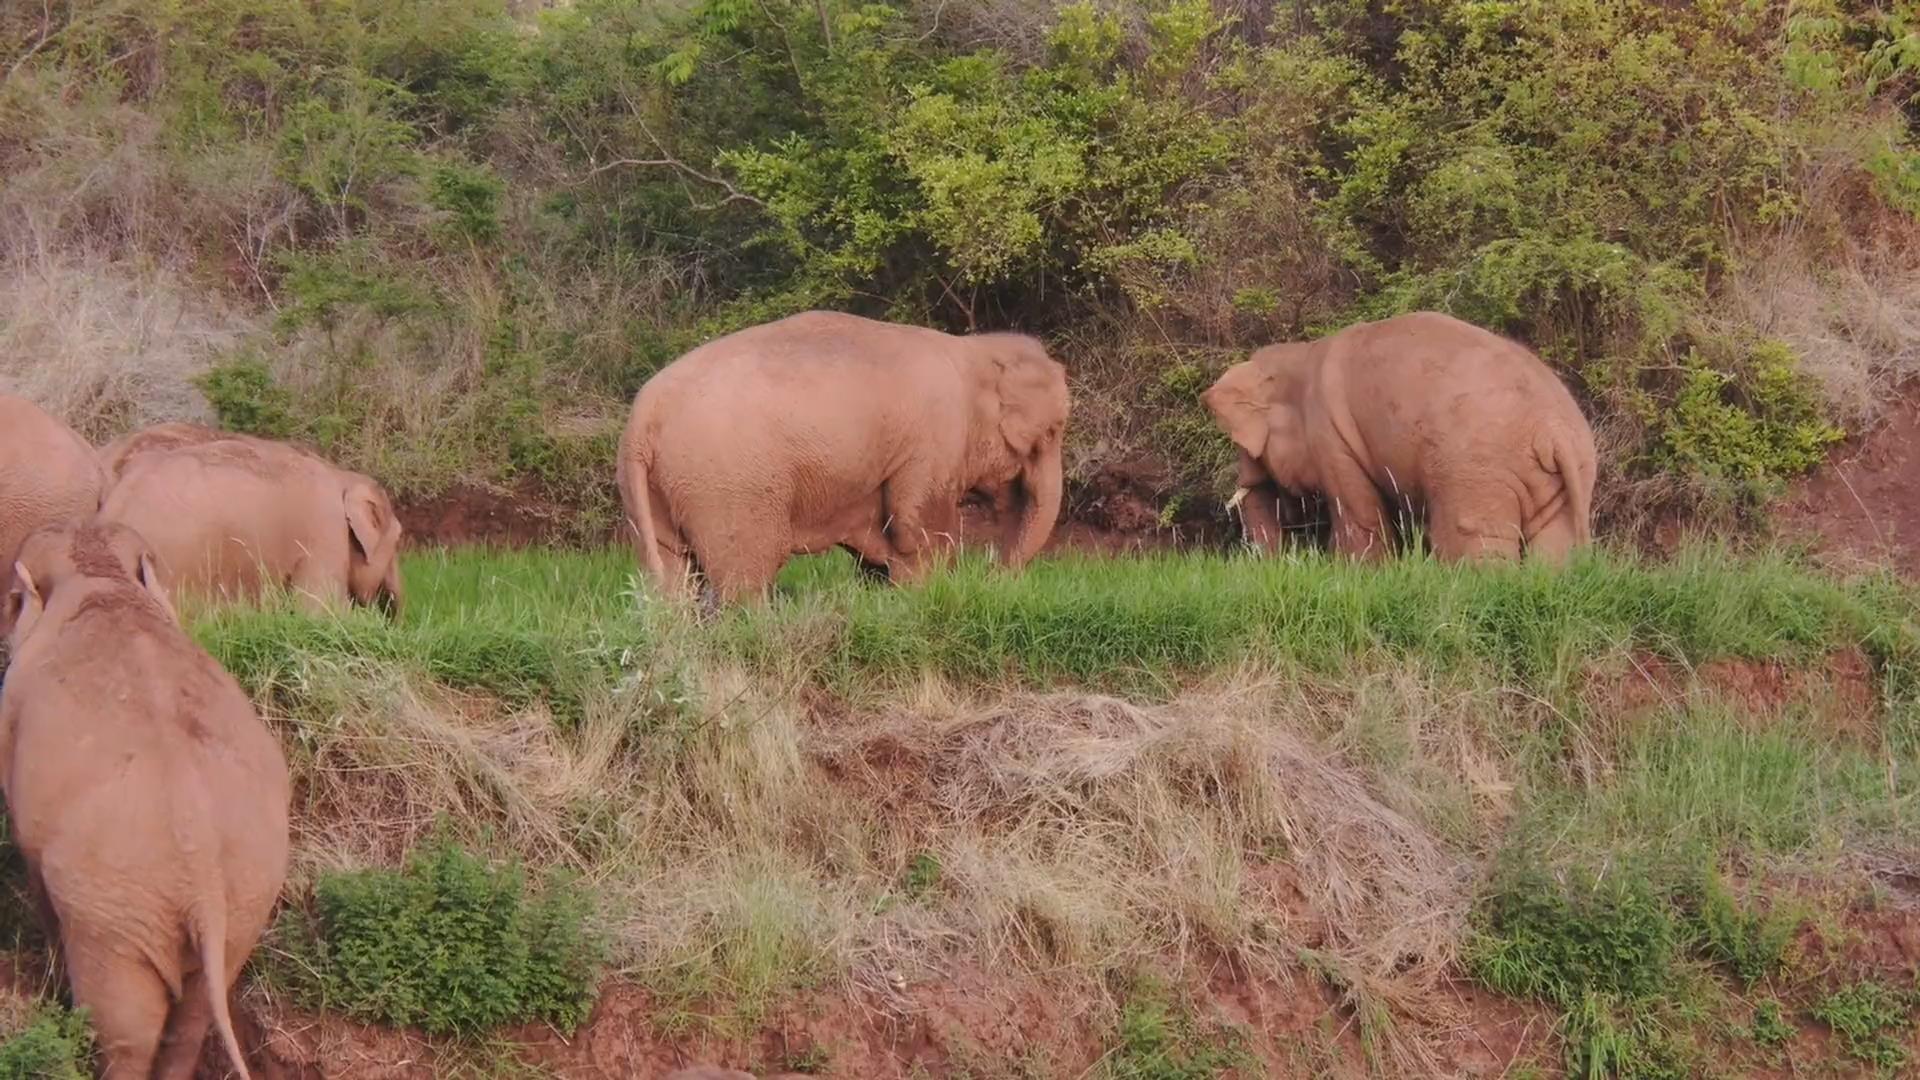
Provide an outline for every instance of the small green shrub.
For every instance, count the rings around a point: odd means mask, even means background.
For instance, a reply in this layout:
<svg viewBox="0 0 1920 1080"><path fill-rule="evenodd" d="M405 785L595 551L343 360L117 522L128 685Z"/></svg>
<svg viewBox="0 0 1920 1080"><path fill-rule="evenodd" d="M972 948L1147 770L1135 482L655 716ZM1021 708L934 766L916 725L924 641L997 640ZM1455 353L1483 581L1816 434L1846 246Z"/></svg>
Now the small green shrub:
<svg viewBox="0 0 1920 1080"><path fill-rule="evenodd" d="M449 216L447 228L455 236L482 244L496 241L500 234L499 204L504 190L503 182L488 170L453 162L437 164L428 177L428 203Z"/></svg>
<svg viewBox="0 0 1920 1080"><path fill-rule="evenodd" d="M1799 923L1798 918L1783 909L1757 913L1744 910L1716 874L1709 874L1687 890L1685 929L1697 950L1707 958L1731 970L1748 986L1780 969Z"/></svg>
<svg viewBox="0 0 1920 1080"><path fill-rule="evenodd" d="M1812 1014L1835 1031L1850 1056L1881 1069L1897 1069L1906 1063L1908 1054L1900 1034L1913 1026L1912 1010L1920 1006L1920 995L1912 991L1900 991L1873 980L1849 984L1825 996L1813 1007Z"/></svg>
<svg viewBox="0 0 1920 1080"><path fill-rule="evenodd" d="M291 396L275 383L268 365L256 355L244 354L209 369L195 380L195 385L204 393L222 428L267 437L287 437L294 429Z"/></svg>
<svg viewBox="0 0 1920 1080"><path fill-rule="evenodd" d="M1755 1042L1765 1047L1777 1048L1791 1041L1799 1032L1785 1016L1781 1005L1776 999L1766 999L1755 1007L1750 1033Z"/></svg>
<svg viewBox="0 0 1920 1080"><path fill-rule="evenodd" d="M473 1034L504 1024L543 1020L569 1032L585 1020L595 998L604 947L589 927L590 903L586 894L568 882L555 879L532 891L518 866L495 867L449 843L437 842L414 855L403 870L375 869L326 875L317 883L310 912L295 911L285 935L294 961L285 967L294 991L309 1004L396 1027L416 1025L431 1033Z"/></svg>
<svg viewBox="0 0 1920 1080"><path fill-rule="evenodd" d="M92 1080L93 1035L84 1011L70 1011L53 1005L39 1010L27 1025L0 1044L0 1080Z"/></svg>
<svg viewBox="0 0 1920 1080"><path fill-rule="evenodd" d="M909 898L917 900L927 896L939 885L942 875L942 865L937 856L930 852L923 851L915 854L909 862L902 883L902 889Z"/></svg>
<svg viewBox="0 0 1920 1080"><path fill-rule="evenodd" d="M1239 1032L1229 1028L1203 1029L1188 1012L1170 1000L1165 988L1150 980L1144 980L1134 987L1121 1011L1114 1039L1106 1058L1106 1075L1112 1080L1211 1080L1229 1070L1248 1064L1247 1055L1239 1041Z"/></svg>
<svg viewBox="0 0 1920 1080"><path fill-rule="evenodd" d="M1558 876L1529 865L1502 870L1475 909L1476 928L1468 952L1469 967L1482 982L1507 996L1545 1001L1573 1010L1597 995L1628 1000L1648 999L1666 988L1678 931L1670 905L1645 873L1615 867L1601 876L1578 867Z"/></svg>

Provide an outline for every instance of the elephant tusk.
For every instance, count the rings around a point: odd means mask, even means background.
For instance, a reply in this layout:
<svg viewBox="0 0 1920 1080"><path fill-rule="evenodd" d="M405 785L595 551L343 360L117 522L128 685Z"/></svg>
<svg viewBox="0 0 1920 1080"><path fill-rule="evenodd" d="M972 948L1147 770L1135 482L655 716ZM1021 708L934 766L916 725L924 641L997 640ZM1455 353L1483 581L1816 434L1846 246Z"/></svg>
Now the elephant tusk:
<svg viewBox="0 0 1920 1080"><path fill-rule="evenodd" d="M1226 503L1226 509L1231 512L1237 508L1251 490L1252 489L1242 486L1237 488L1232 496Z"/></svg>

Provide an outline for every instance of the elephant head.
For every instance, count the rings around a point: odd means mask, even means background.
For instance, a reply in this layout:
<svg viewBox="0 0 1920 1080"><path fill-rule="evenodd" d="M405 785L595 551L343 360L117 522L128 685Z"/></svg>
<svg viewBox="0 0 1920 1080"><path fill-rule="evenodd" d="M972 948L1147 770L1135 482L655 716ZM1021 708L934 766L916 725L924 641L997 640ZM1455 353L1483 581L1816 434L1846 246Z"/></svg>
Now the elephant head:
<svg viewBox="0 0 1920 1080"><path fill-rule="evenodd" d="M389 616L398 618L403 600L398 549L403 528L388 495L378 483L359 473L346 473L344 505L350 540L350 562L348 574L348 591L355 603L378 606Z"/></svg>
<svg viewBox="0 0 1920 1080"><path fill-rule="evenodd" d="M1248 360L1229 368L1201 397L1203 404L1241 452L1239 483L1242 492L1257 485L1248 482L1257 473L1279 488L1296 494L1322 490L1321 479L1309 447L1302 408L1312 355L1309 343L1287 343L1257 349Z"/></svg>
<svg viewBox="0 0 1920 1080"><path fill-rule="evenodd" d="M12 564L0 606L0 635L16 656L58 591L71 589L88 580L130 582L139 586L167 620L178 623L178 617L155 568L155 557L146 540L128 526L110 523L94 523L83 525L64 524L40 529L26 539Z"/></svg>
<svg viewBox="0 0 1920 1080"><path fill-rule="evenodd" d="M1071 402L1064 367L1049 357L1038 340L1022 334L995 333L971 336L965 340L982 355L983 407L978 413L973 487L995 497L996 506L1017 501L1018 513L1008 520L1000 548L1001 562L1009 568L1020 568L1036 554L1048 539L1060 513L1063 496L1063 439ZM1004 496L1017 484L1019 498L1011 501Z"/></svg>

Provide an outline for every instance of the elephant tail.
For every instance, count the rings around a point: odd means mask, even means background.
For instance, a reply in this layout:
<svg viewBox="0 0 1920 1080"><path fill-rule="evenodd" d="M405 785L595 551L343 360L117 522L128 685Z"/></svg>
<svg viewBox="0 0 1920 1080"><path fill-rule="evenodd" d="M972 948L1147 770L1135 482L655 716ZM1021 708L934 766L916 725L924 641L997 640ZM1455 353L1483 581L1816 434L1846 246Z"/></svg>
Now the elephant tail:
<svg viewBox="0 0 1920 1080"><path fill-rule="evenodd" d="M240 1080L251 1080L240 1045L233 1028L228 1002L226 942L226 913L221 900L211 898L200 905L196 913L193 930L198 939L202 971L215 1027Z"/></svg>
<svg viewBox="0 0 1920 1080"><path fill-rule="evenodd" d="M1538 444L1542 466L1560 477L1566 498L1566 508L1572 517L1577 544L1583 545L1591 543L1592 498L1595 481L1595 458L1590 441L1583 447L1578 439L1570 438L1565 431L1556 431Z"/></svg>
<svg viewBox="0 0 1920 1080"><path fill-rule="evenodd" d="M631 450L623 446L616 461L616 481L621 493L623 506L634 534L637 553L643 567L659 587L666 587L666 570L659 553L654 521L649 499L650 479L644 455L636 448Z"/></svg>

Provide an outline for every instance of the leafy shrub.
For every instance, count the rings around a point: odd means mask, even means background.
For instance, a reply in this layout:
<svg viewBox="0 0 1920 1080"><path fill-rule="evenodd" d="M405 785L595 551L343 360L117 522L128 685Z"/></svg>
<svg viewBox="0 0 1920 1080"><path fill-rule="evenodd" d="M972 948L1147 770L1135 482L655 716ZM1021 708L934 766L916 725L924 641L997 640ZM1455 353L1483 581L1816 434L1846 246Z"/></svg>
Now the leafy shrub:
<svg viewBox="0 0 1920 1080"><path fill-rule="evenodd" d="M292 397L275 383L271 370L260 358L248 353L214 366L197 379L196 383L214 410L220 426L230 430L268 437L285 437L293 432Z"/></svg>
<svg viewBox="0 0 1920 1080"><path fill-rule="evenodd" d="M1644 872L1617 871L1603 876L1576 869L1559 878L1535 867L1504 870L1476 907L1476 931L1469 954L1469 965L1479 980L1507 996L1544 1000L1571 1010L1596 995L1633 1000L1652 997L1665 989L1678 931L1670 906Z"/></svg>
<svg viewBox="0 0 1920 1080"><path fill-rule="evenodd" d="M1685 898L1688 908L1685 929L1696 949L1709 959L1728 968L1748 986L1780 969L1799 923L1798 917L1782 910L1758 913L1744 910L1717 875L1710 874L1690 887Z"/></svg>
<svg viewBox="0 0 1920 1080"><path fill-rule="evenodd" d="M1898 1033L1913 1027L1912 1010L1920 1005L1914 992L1901 992L1878 982L1863 981L1845 986L1824 996L1813 1008L1813 1015L1835 1030L1850 1056L1883 1069L1896 1069L1906 1063L1909 1055Z"/></svg>
<svg viewBox="0 0 1920 1080"><path fill-rule="evenodd" d="M402 871L378 869L325 875L316 885L311 913L294 913L286 933L295 961L286 967L295 991L310 1004L393 1026L416 1025L429 1032L471 1034L504 1024L543 1020L570 1032L587 1018L595 997L603 946L589 927L590 901L576 886L558 879L531 891L517 866L495 867L449 843L439 842L415 854Z"/></svg>
<svg viewBox="0 0 1920 1080"><path fill-rule="evenodd" d="M1169 1001L1165 987L1144 979L1132 991L1122 1009L1114 1041L1107 1055L1105 1075L1115 1080L1208 1080L1249 1063L1232 1030L1205 1031L1188 1013Z"/></svg>
<svg viewBox="0 0 1920 1080"><path fill-rule="evenodd" d="M39 1010L27 1025L0 1044L0 1080L90 1080L92 1073L93 1036L84 1011L71 1011L55 1006Z"/></svg>

